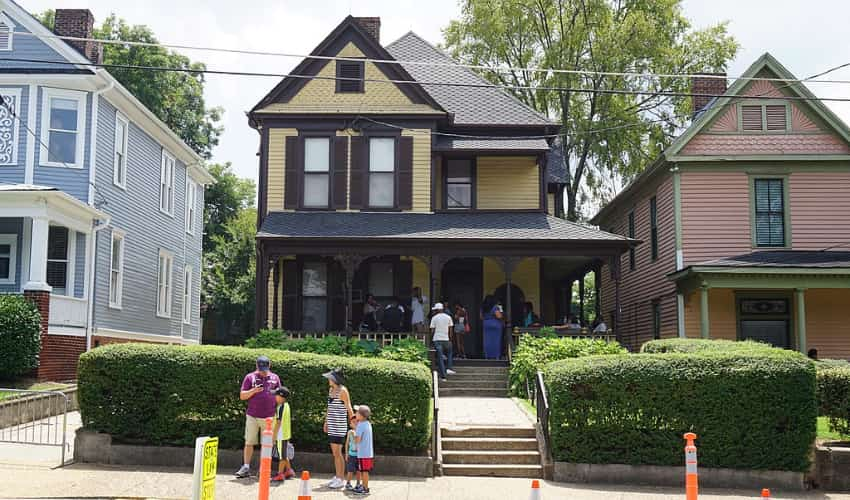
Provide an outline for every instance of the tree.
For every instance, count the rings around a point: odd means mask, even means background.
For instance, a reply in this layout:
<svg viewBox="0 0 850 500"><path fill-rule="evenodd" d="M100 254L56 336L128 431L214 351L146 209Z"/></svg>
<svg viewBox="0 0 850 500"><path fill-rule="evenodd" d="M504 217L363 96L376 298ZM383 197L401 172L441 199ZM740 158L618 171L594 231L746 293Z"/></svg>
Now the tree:
<svg viewBox="0 0 850 500"><path fill-rule="evenodd" d="M214 164L208 165L208 170L215 179L215 183L208 186L205 193L204 230L203 248L205 252L211 251L215 245L214 237L225 233L227 223L246 209L254 206L256 187L253 180L240 178L231 170L230 162L223 164ZM256 228L256 219L251 230L252 236Z"/></svg>
<svg viewBox="0 0 850 500"><path fill-rule="evenodd" d="M206 159L210 159L212 149L218 142L222 129L218 124L221 118L221 107L207 108L203 96L204 74L175 71L157 71L144 69L114 68L105 67L113 76L196 152ZM102 44L103 63L107 65L153 66L198 71L206 69L204 64L192 61L187 57L162 47L146 47L115 44ZM149 26L131 25L111 14L93 34L94 39L119 40L135 42L159 43ZM56 11L48 10L35 16L49 29L53 29Z"/></svg>
<svg viewBox="0 0 850 500"><path fill-rule="evenodd" d="M518 98L540 112L560 121L563 139L560 143L569 173L566 192L567 216L571 221L580 219L582 205L590 196L597 200L610 197L617 189L618 181L629 181L659 155L690 118L688 98L660 96L652 92L689 92L689 81L683 78L603 75L598 72L634 72L668 74L722 71L737 52L738 45L723 23L701 30L693 30L683 14L680 0L463 0L461 18L450 23L444 31L445 45L455 57L469 64L518 68L542 67L595 72L591 73L560 73L519 70L485 72L484 77L497 84L527 87L549 87L557 90L520 89L510 91ZM650 92L646 95L628 95L598 92L617 89ZM579 92L571 89L587 89L595 92Z"/></svg>

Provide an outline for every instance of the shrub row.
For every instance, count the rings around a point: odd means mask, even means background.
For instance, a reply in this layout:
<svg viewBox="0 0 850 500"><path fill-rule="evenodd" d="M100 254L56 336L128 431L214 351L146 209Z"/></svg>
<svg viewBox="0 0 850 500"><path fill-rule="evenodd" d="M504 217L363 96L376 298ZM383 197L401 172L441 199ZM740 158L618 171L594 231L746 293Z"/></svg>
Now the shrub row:
<svg viewBox="0 0 850 500"><path fill-rule="evenodd" d="M82 355L79 364L79 401L84 426L89 429L110 434L119 441L160 445L192 445L196 437L204 435L219 436L223 447L238 448L243 444L245 402L239 400L239 389L244 375L254 370L256 357L263 353L272 360L272 369L292 392L293 441L303 449L327 449L327 439L323 432L323 422L327 399L328 384L321 374L334 367L342 367L354 404L364 403L371 407L376 446L385 452L396 453L418 452L426 448L430 433L430 372L425 366L375 359L350 358L298 353L271 349L259 350L236 347L204 346L168 346L122 344L100 347Z"/></svg>
<svg viewBox="0 0 850 500"><path fill-rule="evenodd" d="M512 357L509 375L511 390L515 395L527 397L527 383L533 385L533 378L538 370L542 370L550 362L571 358L594 355L613 354L624 354L628 351L618 343L591 339L577 338L537 337L526 334L522 336L518 345Z"/></svg>
<svg viewBox="0 0 850 500"><path fill-rule="evenodd" d="M615 463L678 466L682 465L682 434L689 431L697 432L701 466L710 467L803 471L808 469L810 448L815 438L817 413L815 369L813 363L799 353L774 349L752 349L724 350L695 349L690 353L645 354L621 356L595 356L562 361L548 365L545 373L549 391L552 448L556 460L580 463Z"/></svg>
<svg viewBox="0 0 850 500"><path fill-rule="evenodd" d="M256 336L247 340L245 346L252 348L272 348L290 351L341 356L368 357L377 357L390 360L420 363L429 367L427 348L422 342L415 339L404 339L396 340L386 346L381 346L374 341L352 338L346 338L343 334L326 336L321 338L310 337L291 339L283 330L261 330Z"/></svg>
<svg viewBox="0 0 850 500"><path fill-rule="evenodd" d="M644 343L641 349L641 353L650 354L669 353L694 353L710 351L711 352L766 350L764 349L773 350L774 348L768 344L754 341L733 341L721 339L696 339L673 338L669 339L655 340Z"/></svg>
<svg viewBox="0 0 850 500"><path fill-rule="evenodd" d="M8 379L28 373L38 367L41 335L41 316L36 306L28 299L19 295L0 295L0 379Z"/></svg>
<svg viewBox="0 0 850 500"><path fill-rule="evenodd" d="M830 429L844 436L850 436L850 363L844 361L825 360L817 363L817 382L819 415L827 417Z"/></svg>

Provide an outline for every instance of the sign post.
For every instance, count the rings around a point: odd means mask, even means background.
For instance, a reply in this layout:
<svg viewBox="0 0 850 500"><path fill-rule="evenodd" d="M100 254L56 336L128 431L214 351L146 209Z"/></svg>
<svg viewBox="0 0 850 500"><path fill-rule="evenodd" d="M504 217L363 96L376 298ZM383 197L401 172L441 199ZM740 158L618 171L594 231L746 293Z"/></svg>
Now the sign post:
<svg viewBox="0 0 850 500"><path fill-rule="evenodd" d="M218 437L200 437L196 439L192 491L192 500L214 500L215 486L215 481L217 469Z"/></svg>

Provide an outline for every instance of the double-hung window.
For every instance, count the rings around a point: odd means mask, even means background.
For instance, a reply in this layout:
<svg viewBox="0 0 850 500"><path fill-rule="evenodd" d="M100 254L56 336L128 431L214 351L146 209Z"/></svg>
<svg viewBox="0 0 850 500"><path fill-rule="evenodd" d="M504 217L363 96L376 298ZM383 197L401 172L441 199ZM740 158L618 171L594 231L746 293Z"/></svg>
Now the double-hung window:
<svg viewBox="0 0 850 500"><path fill-rule="evenodd" d="M69 274L68 270L69 264L69 232L68 228L59 226L50 226L48 234L47 267L47 283L53 288L52 293L59 295L65 295L68 289Z"/></svg>
<svg viewBox="0 0 850 500"><path fill-rule="evenodd" d="M634 211L630 211L628 215L628 236L631 240L635 238L635 218ZM630 270L635 270L636 266L636 260L635 249L632 247L630 247L629 252L629 266Z"/></svg>
<svg viewBox="0 0 850 500"><path fill-rule="evenodd" d="M174 210L175 163L176 164L175 158L164 149L162 151L161 163L160 208L162 212L173 216Z"/></svg>
<svg viewBox="0 0 850 500"><path fill-rule="evenodd" d="M127 162L128 135L129 127L128 120L116 110L114 146L113 169L113 182L117 187L126 188Z"/></svg>
<svg viewBox="0 0 850 500"><path fill-rule="evenodd" d="M159 251L158 266L158 274L156 315L160 317L170 317L172 309L173 270L173 253L162 249Z"/></svg>
<svg viewBox="0 0 850 500"><path fill-rule="evenodd" d="M466 159L446 160L446 181L445 190L446 196L445 205L447 209L466 209L473 208L473 171L472 160Z"/></svg>
<svg viewBox="0 0 850 500"><path fill-rule="evenodd" d="M17 242L18 240L17 234L0 234L0 284L14 284L16 277Z"/></svg>
<svg viewBox="0 0 850 500"><path fill-rule="evenodd" d="M189 234L194 234L196 221L197 205L197 184L187 177L186 186L186 202L185 200L186 208L185 214L186 222L186 232Z"/></svg>
<svg viewBox="0 0 850 500"><path fill-rule="evenodd" d="M325 331L327 327L328 305L328 265L323 262L305 262L303 266L302 279L302 329L306 331Z"/></svg>
<svg viewBox="0 0 850 500"><path fill-rule="evenodd" d="M328 208L330 200L330 137L309 137L304 139L304 181L303 208Z"/></svg>
<svg viewBox="0 0 850 500"><path fill-rule="evenodd" d="M395 204L395 186L396 140L390 137L374 137L369 139L368 206L372 208L393 208Z"/></svg>
<svg viewBox="0 0 850 500"><path fill-rule="evenodd" d="M658 257L658 237L657 214L657 197L653 196L650 200L650 219L651 253L651 260L655 261Z"/></svg>
<svg viewBox="0 0 850 500"><path fill-rule="evenodd" d="M42 146L40 164L47 166L79 168L83 168L83 145L85 141L84 133L85 129L86 102L85 93L76 91L52 89L45 89L42 114L41 140Z"/></svg>
<svg viewBox="0 0 850 500"><path fill-rule="evenodd" d="M124 261L124 234L114 229L112 232L110 268L109 305L112 308L121 308L122 304L123 289Z"/></svg>
<svg viewBox="0 0 850 500"><path fill-rule="evenodd" d="M182 320L184 324L191 324L192 314L192 267L187 265L184 269L183 280L183 289L182 312Z"/></svg>
<svg viewBox="0 0 850 500"><path fill-rule="evenodd" d="M784 179L774 178L767 179L753 179L754 211L754 238L756 247L784 247L786 243L785 210Z"/></svg>

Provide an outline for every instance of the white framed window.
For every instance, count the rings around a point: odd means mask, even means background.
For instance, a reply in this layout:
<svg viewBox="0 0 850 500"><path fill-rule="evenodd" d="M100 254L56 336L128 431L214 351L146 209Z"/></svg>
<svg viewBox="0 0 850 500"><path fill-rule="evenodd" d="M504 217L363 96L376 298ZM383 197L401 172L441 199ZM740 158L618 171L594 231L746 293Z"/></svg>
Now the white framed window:
<svg viewBox="0 0 850 500"><path fill-rule="evenodd" d="M50 226L48 234L47 267L47 284L52 287L52 293L58 295L65 295L74 288L70 284L74 273L69 271L71 260L69 256L72 246L70 240L72 234L67 227L57 226Z"/></svg>
<svg viewBox="0 0 850 500"><path fill-rule="evenodd" d="M13 50L13 42L14 24L4 13L0 13L0 51L9 51Z"/></svg>
<svg viewBox="0 0 850 500"><path fill-rule="evenodd" d="M19 237L15 234L0 234L0 284L14 284L16 276L17 242Z"/></svg>
<svg viewBox="0 0 850 500"><path fill-rule="evenodd" d="M174 157L163 148L161 160L160 211L169 215L173 216L174 210L174 196L175 174L175 167L176 161Z"/></svg>
<svg viewBox="0 0 850 500"><path fill-rule="evenodd" d="M327 208L330 204L330 137L309 137L304 139L304 183L303 206L307 208Z"/></svg>
<svg viewBox="0 0 850 500"><path fill-rule="evenodd" d="M189 234L194 234L196 221L197 207L197 184L187 176L186 187L186 211L185 218L186 232Z"/></svg>
<svg viewBox="0 0 850 500"><path fill-rule="evenodd" d="M18 158L18 138L20 121L18 113L20 109L21 93L20 89L8 89L0 89L0 99L2 99L2 105L0 105L0 165L15 165L19 163Z"/></svg>
<svg viewBox="0 0 850 500"><path fill-rule="evenodd" d="M40 164L44 166L76 168L83 168L83 154L86 108L86 92L58 89L44 88L43 95L41 133L41 151Z"/></svg>
<svg viewBox="0 0 850 500"><path fill-rule="evenodd" d="M156 315L159 317L171 318L172 306L173 274L173 253L160 248L158 262L158 269L157 302Z"/></svg>
<svg viewBox="0 0 850 500"><path fill-rule="evenodd" d="M128 139L129 131L129 121L120 112L116 111L113 164L113 184L126 190L127 160Z"/></svg>
<svg viewBox="0 0 850 500"><path fill-rule="evenodd" d="M386 137L375 137L369 139L369 156L368 207L373 208L393 208L395 204L395 139Z"/></svg>
<svg viewBox="0 0 850 500"><path fill-rule="evenodd" d="M124 252L125 240L123 232L117 230L113 230L112 235L110 259L110 275L109 298L109 308L120 309L122 306L123 286L124 264Z"/></svg>
<svg viewBox="0 0 850 500"><path fill-rule="evenodd" d="M192 267L187 265L184 269L183 280L183 284L182 319L184 324L191 324L192 314Z"/></svg>

